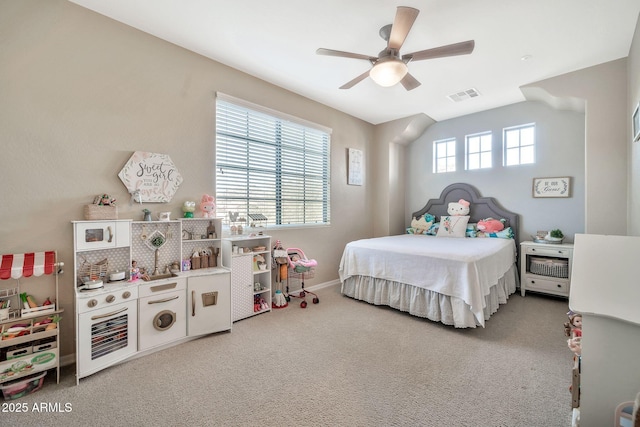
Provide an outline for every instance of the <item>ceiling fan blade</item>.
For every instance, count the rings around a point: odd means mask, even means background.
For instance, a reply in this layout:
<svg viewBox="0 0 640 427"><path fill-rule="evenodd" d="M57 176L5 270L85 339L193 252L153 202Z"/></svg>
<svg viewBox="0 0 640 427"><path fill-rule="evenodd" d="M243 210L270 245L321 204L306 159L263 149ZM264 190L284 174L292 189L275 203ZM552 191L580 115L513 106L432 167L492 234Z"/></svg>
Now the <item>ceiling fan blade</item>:
<svg viewBox="0 0 640 427"><path fill-rule="evenodd" d="M366 71L357 77L348 82L340 87L340 89L349 89L369 76L369 71Z"/></svg>
<svg viewBox="0 0 640 427"><path fill-rule="evenodd" d="M404 86L404 88L408 91L415 89L422 84L409 73L407 73L403 79L399 82Z"/></svg>
<svg viewBox="0 0 640 427"><path fill-rule="evenodd" d="M468 40L470 41L461 42L425 50L403 55L402 60L406 62L411 61L416 61L451 56L469 54L473 52L475 44L475 40Z"/></svg>
<svg viewBox="0 0 640 427"><path fill-rule="evenodd" d="M374 57L366 55L348 52L328 49L323 48L319 48L316 52L317 54L322 55L341 57L369 60L370 61L376 61L378 57Z"/></svg>
<svg viewBox="0 0 640 427"><path fill-rule="evenodd" d="M388 48L399 50L403 44L407 36L419 13L419 10L409 7L400 6L397 9L396 15L392 27L388 42Z"/></svg>

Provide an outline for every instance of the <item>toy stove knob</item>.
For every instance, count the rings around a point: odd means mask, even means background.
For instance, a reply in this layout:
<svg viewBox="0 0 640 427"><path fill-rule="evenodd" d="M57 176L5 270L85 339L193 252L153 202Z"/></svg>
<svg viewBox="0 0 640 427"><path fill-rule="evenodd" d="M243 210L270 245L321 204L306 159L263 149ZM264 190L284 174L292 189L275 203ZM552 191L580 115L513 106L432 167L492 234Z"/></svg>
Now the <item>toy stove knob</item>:
<svg viewBox="0 0 640 427"><path fill-rule="evenodd" d="M110 303L114 302L116 298L115 297L114 295L108 295L106 298L106 302L109 303Z"/></svg>
<svg viewBox="0 0 640 427"><path fill-rule="evenodd" d="M95 299L92 299L87 302L87 306L91 308L95 307L98 303L99 302Z"/></svg>
<svg viewBox="0 0 640 427"><path fill-rule="evenodd" d="M131 293L130 291L126 291L122 294L122 298L126 299L130 297L131 297Z"/></svg>

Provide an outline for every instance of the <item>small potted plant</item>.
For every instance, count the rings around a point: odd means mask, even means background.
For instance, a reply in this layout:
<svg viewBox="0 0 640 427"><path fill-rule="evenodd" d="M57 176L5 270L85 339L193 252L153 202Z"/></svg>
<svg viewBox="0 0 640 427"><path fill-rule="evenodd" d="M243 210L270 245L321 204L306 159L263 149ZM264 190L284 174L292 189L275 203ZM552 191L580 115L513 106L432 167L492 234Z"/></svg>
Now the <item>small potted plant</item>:
<svg viewBox="0 0 640 427"><path fill-rule="evenodd" d="M559 243L563 241L564 236L563 232L559 229L552 229L546 237L546 241L547 240L551 242Z"/></svg>

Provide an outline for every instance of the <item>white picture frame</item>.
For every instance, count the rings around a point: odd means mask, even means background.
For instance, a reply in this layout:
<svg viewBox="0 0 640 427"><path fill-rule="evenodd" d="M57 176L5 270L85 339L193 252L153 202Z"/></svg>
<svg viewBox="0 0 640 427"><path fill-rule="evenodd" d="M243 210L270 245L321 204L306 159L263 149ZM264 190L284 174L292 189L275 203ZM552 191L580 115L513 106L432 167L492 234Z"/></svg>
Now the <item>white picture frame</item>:
<svg viewBox="0 0 640 427"><path fill-rule="evenodd" d="M348 185L354 185L359 186L363 185L363 154L362 150L348 148L348 179L347 181Z"/></svg>
<svg viewBox="0 0 640 427"><path fill-rule="evenodd" d="M542 178L533 178L532 194L534 198L566 198L571 197L571 177L544 177Z"/></svg>
<svg viewBox="0 0 640 427"><path fill-rule="evenodd" d="M632 141L635 142L639 140L640 140L640 101L635 108L633 113L632 116Z"/></svg>

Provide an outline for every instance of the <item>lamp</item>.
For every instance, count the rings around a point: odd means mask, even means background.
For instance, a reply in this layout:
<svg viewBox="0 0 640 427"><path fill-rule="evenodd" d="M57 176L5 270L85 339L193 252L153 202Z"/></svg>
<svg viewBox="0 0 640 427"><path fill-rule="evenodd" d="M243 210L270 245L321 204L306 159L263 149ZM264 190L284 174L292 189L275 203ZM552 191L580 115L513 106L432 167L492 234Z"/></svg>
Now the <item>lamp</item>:
<svg viewBox="0 0 640 427"><path fill-rule="evenodd" d="M369 76L379 85L385 87L390 87L400 82L408 72L408 67L402 60L392 57L385 58L380 58L376 63L370 71Z"/></svg>

